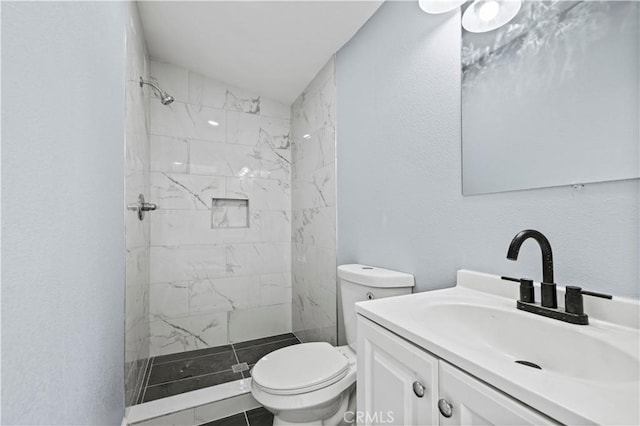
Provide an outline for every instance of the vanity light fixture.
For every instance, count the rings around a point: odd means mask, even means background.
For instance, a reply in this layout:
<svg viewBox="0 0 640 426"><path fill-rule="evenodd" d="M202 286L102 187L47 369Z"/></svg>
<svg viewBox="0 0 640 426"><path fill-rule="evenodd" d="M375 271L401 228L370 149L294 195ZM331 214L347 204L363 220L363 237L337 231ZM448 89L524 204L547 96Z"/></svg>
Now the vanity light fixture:
<svg viewBox="0 0 640 426"><path fill-rule="evenodd" d="M465 30L474 33L481 33L491 31L505 25L515 17L521 8L521 0L475 0L465 11L462 17L462 25Z"/></svg>
<svg viewBox="0 0 640 426"><path fill-rule="evenodd" d="M505 25L515 17L521 8L522 0L475 0L465 10L462 17L462 24L463 28L472 33L481 33L491 31ZM423 11L429 14L442 14L456 9L464 4L468 0L418 0L419 6Z"/></svg>
<svg viewBox="0 0 640 426"><path fill-rule="evenodd" d="M448 12L453 10L457 8L467 1L465 0L419 0L419 7L425 12L431 14L440 14Z"/></svg>
<svg viewBox="0 0 640 426"><path fill-rule="evenodd" d="M215 127L215 126L219 126L219 123L215 121L211 120L209 120L208 123L209 124Z"/></svg>

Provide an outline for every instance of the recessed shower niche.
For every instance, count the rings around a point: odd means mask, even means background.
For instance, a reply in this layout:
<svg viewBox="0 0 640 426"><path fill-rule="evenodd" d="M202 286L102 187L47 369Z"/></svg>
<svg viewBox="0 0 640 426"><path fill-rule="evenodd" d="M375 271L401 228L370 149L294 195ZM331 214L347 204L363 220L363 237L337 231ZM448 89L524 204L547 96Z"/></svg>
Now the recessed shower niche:
<svg viewBox="0 0 640 426"><path fill-rule="evenodd" d="M212 198L211 219L211 226L213 229L220 228L246 228L250 227L249 210L249 200L247 199L219 198Z"/></svg>

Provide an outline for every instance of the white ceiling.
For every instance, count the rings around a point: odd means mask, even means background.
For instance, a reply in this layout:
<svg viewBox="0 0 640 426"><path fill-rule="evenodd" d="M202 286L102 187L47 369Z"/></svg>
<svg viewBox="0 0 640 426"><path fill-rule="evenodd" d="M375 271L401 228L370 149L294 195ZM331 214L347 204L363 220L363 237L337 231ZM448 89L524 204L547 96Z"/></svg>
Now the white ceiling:
<svg viewBox="0 0 640 426"><path fill-rule="evenodd" d="M140 1L138 6L150 55L153 59L176 64L230 84L249 89L262 95L288 104L292 103L332 55L346 43L380 6L381 1Z"/></svg>

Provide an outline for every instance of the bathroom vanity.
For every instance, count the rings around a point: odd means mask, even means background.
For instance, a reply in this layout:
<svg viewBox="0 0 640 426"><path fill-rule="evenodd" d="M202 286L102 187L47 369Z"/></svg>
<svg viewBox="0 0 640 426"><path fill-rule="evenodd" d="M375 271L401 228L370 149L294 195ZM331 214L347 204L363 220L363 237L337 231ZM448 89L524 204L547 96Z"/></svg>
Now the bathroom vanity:
<svg viewBox="0 0 640 426"><path fill-rule="evenodd" d="M359 303L355 306L358 317L358 424L450 425L489 424L640 424L639 307L637 301L620 298L611 300L585 299L584 311L589 315L590 325L571 324L515 309L519 286L497 276L462 270L458 272L457 285L452 288ZM563 300L564 289L558 288L559 300Z"/></svg>

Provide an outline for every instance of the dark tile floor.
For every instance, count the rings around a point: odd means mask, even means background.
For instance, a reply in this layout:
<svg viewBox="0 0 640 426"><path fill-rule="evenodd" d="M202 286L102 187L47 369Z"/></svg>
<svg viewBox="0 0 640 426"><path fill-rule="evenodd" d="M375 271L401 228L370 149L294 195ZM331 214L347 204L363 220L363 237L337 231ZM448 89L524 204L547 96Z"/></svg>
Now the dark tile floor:
<svg viewBox="0 0 640 426"><path fill-rule="evenodd" d="M249 369L263 356L277 349L295 344L301 343L293 334L289 333L259 339L215 347L155 357L151 358L145 373L144 388L137 403L146 402L223 383L250 377ZM246 363L247 369L235 373L231 366ZM263 424L256 420L251 425ZM246 417L250 420L249 411Z"/></svg>
<svg viewBox="0 0 640 426"><path fill-rule="evenodd" d="M200 426L271 426L273 423L273 414L262 407L258 408L207 423Z"/></svg>

